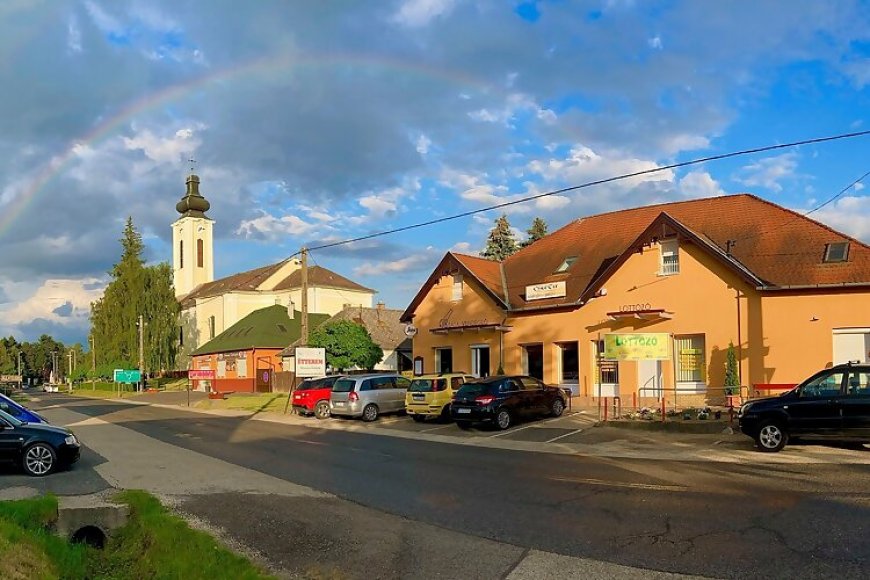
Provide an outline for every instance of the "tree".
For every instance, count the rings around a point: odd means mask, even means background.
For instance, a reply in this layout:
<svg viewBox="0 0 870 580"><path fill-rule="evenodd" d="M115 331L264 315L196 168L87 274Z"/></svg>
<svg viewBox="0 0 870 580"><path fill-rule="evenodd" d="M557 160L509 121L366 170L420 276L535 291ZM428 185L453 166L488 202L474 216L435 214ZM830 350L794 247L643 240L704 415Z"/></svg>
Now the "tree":
<svg viewBox="0 0 870 580"><path fill-rule="evenodd" d="M346 320L327 323L319 327L312 332L309 341L311 347L326 348L327 363L334 369L343 370L355 367L365 369L371 369L383 359L383 351L372 339L367 330L361 325Z"/></svg>
<svg viewBox="0 0 870 580"><path fill-rule="evenodd" d="M485 249L480 255L488 259L500 261L515 253L518 249L516 240L506 215L503 215L495 220L495 225L490 232Z"/></svg>
<svg viewBox="0 0 870 580"><path fill-rule="evenodd" d="M724 385L726 395L734 395L739 394L740 382L735 349L733 342L730 342L726 353L726 368Z"/></svg>
<svg viewBox="0 0 870 580"><path fill-rule="evenodd" d="M139 315L143 316L144 322L143 336L146 371L158 371L173 368L177 351L176 334L179 305L174 295L171 267L165 263L146 267L142 256L144 249L141 236L134 226L132 219L128 217L121 240L122 252L120 261L112 267L110 274L112 278L102 297L93 303L91 309L91 335L96 345L96 364L104 376L106 368L138 368L139 354Z"/></svg>
<svg viewBox="0 0 870 580"><path fill-rule="evenodd" d="M541 217L536 217L527 231L527 239L520 243L520 248L524 248L530 245L536 241L544 237L548 234L548 227L545 221Z"/></svg>

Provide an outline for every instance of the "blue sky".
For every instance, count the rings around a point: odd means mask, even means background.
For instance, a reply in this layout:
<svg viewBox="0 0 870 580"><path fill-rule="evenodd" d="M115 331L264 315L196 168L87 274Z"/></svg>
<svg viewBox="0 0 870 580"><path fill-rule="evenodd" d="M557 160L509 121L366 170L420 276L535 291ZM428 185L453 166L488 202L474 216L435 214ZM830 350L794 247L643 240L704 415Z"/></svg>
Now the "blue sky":
<svg viewBox="0 0 870 580"><path fill-rule="evenodd" d="M119 251L117 239L128 214L143 231L150 261L169 260L170 227L192 156L216 224L216 275L223 276L282 259L307 244L353 237L610 176L734 150L870 128L870 5L864 1L783 2L421 0L293 2L263 0L256 3L76 0L13 1L0 4L0 46L4 61L0 106L0 269L0 334L30 339L45 331L65 340L85 340L89 302L99 295ZM870 137L790 149L660 173L512 207L506 213L520 235L538 215L554 229L582 215L647 204L748 191L801 212L809 210L870 169ZM389 306L403 308L447 249L477 254L497 213L493 213L312 254L313 260L376 290ZM870 239L868 189L857 187L813 216L867 243Z"/></svg>

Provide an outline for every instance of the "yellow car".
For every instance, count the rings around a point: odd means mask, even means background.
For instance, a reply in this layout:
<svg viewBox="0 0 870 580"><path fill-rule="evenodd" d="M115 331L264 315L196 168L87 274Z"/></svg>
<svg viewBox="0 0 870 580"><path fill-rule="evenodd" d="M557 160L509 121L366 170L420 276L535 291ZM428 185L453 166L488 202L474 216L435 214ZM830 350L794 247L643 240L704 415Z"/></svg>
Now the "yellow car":
<svg viewBox="0 0 870 580"><path fill-rule="evenodd" d="M423 421L428 417L439 417L446 420L450 418L450 404L454 394L465 382L475 379L474 376L462 373L447 373L443 374L433 374L414 377L407 391L405 403L406 411L415 421Z"/></svg>

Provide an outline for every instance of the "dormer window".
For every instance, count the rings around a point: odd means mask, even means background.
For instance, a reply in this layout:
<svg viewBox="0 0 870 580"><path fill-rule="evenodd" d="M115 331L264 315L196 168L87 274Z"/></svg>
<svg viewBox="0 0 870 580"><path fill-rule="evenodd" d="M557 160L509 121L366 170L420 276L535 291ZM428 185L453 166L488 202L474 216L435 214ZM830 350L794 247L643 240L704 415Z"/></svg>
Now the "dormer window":
<svg viewBox="0 0 870 580"><path fill-rule="evenodd" d="M461 274L454 274L452 277L452 293L451 300L455 302L462 300L462 285L463 279Z"/></svg>
<svg viewBox="0 0 870 580"><path fill-rule="evenodd" d="M679 260L679 246L677 238L665 240L660 241L661 262L660 269L660 275L674 275L680 273Z"/></svg>
<svg viewBox="0 0 870 580"><path fill-rule="evenodd" d="M838 242L826 244L823 261L826 263L837 262L844 262L848 260L849 244L848 242Z"/></svg>
<svg viewBox="0 0 870 580"><path fill-rule="evenodd" d="M571 256L564 259L564 260L560 265L554 272L556 274L563 273L570 269L573 264L577 261L578 257L576 256Z"/></svg>

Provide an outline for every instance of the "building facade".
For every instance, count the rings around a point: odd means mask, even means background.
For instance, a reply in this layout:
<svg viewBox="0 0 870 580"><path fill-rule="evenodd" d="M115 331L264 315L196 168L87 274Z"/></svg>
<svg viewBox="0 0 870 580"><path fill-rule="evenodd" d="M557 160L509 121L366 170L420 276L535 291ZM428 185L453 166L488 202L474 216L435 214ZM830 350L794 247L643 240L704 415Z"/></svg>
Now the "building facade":
<svg viewBox="0 0 870 580"><path fill-rule="evenodd" d="M723 399L727 352L733 343L741 385L762 393L781 385L795 384L824 367L841 362L870 359L870 247L807 218L753 196L745 194L625 210L579 219L501 262L448 252L401 318L418 329L413 344L414 359L424 372L466 371L481 375L503 372L529 374L550 383L565 386L586 397L617 396L637 400L682 397L682 401L711 402ZM657 354L632 355L624 345L657 344Z"/></svg>
<svg viewBox="0 0 870 580"><path fill-rule="evenodd" d="M182 305L179 326L179 353L175 362L178 368L187 368L191 353L254 311L277 304L292 308L301 306L301 260L294 258L214 280L213 222L206 214L211 205L199 191L200 177L191 174L187 179L187 191L176 207L180 216L173 224L173 268L176 297ZM372 307L374 291L321 266L308 268L308 312L330 315L340 312L346 304L363 307Z"/></svg>

